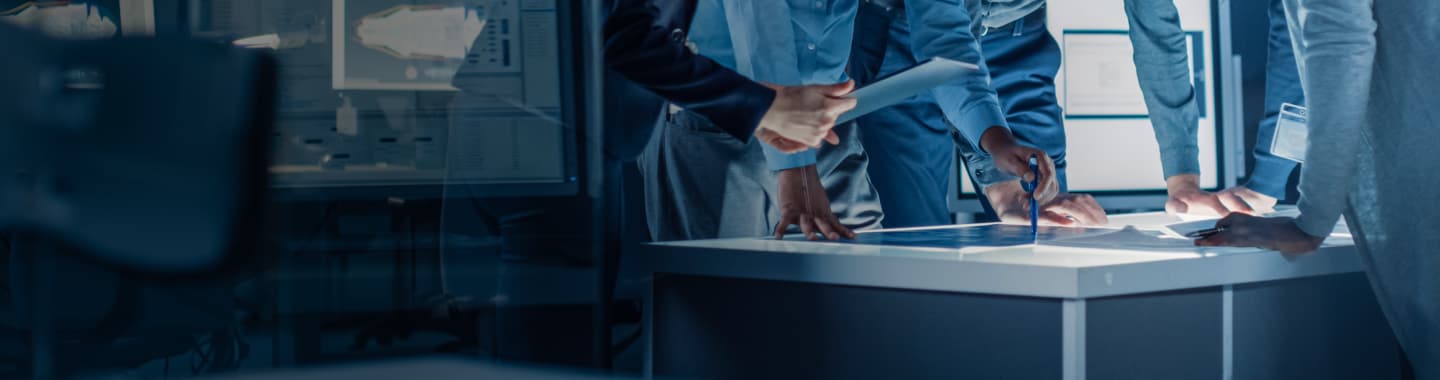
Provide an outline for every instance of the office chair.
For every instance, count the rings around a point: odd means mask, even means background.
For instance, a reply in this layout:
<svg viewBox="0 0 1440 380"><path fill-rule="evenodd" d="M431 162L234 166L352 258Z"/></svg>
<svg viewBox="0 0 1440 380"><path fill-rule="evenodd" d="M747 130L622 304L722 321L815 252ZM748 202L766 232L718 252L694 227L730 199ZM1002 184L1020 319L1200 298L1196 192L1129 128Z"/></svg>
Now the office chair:
<svg viewBox="0 0 1440 380"><path fill-rule="evenodd" d="M0 232L12 234L12 288L18 328L29 332L28 344L34 355L34 378L58 377L55 369L72 363L57 363L52 352L68 343L57 341L55 332L72 326L58 326L55 295L57 262L84 262L135 278L160 279L176 283L215 276L245 262L257 234L267 173L269 136L274 117L276 76L274 61L263 53L197 41L168 39L125 39L85 42L52 40L0 23L0 47L7 51L0 63ZM123 334L127 307L136 307L119 294L101 324Z"/></svg>

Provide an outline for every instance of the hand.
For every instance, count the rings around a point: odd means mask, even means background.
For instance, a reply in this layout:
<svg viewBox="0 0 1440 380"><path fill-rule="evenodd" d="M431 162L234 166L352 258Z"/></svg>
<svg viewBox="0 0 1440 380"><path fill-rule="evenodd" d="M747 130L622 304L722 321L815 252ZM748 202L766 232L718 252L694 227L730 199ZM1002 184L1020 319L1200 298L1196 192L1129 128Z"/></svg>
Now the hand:
<svg viewBox="0 0 1440 380"><path fill-rule="evenodd" d="M1274 206L1278 203L1277 199L1250 189L1244 186L1237 186L1219 192L1217 196L1223 205L1233 211L1254 215L1264 214L1274 211Z"/></svg>
<svg viewBox="0 0 1440 380"><path fill-rule="evenodd" d="M1009 174L1019 176L1027 182L1038 181L1034 196L1039 204L1048 204L1058 193L1058 181L1055 177L1054 163L1044 151L1019 144L1006 128L993 127L986 130L981 139L981 148L987 152L993 157L996 167ZM1039 178L1037 180L1031 171L1028 162L1031 157L1037 158Z"/></svg>
<svg viewBox="0 0 1440 380"><path fill-rule="evenodd" d="M782 239L789 226L798 224L807 239L814 240L818 237L836 241L842 237L852 239L856 236L854 232L839 222L832 212L829 200L815 167L811 165L806 167L783 170L778 173L777 180L781 216L775 230L775 239Z"/></svg>
<svg viewBox="0 0 1440 380"><path fill-rule="evenodd" d="M1325 237L1311 236L1295 225L1293 218L1286 217L1266 218L1237 213L1231 214L1217 222L1217 228L1223 228L1223 232L1195 241L1196 246L1224 246L1255 247L1276 250L1288 255L1301 254L1312 252L1319 248Z"/></svg>
<svg viewBox="0 0 1440 380"><path fill-rule="evenodd" d="M1090 195L1082 194L1061 193L1047 203L1041 204L1038 223L1048 225L1073 226L1077 225L1088 226L1108 224L1108 218L1104 210ZM1028 224L1030 220L1028 196L1017 180L999 183L985 188L984 193L1003 223Z"/></svg>
<svg viewBox="0 0 1440 380"><path fill-rule="evenodd" d="M1224 216L1233 211L1224 205L1216 194L1203 191L1199 187L1199 176L1194 174L1182 174L1173 176L1167 179L1167 190L1169 197L1165 206L1167 214L1179 214L1186 213L1203 215Z"/></svg>
<svg viewBox="0 0 1440 380"><path fill-rule="evenodd" d="M845 96L854 89L854 81L845 82L831 85L785 86L764 84L776 91L776 96L771 106L762 118L755 132L757 139L785 153L793 153L812 148L818 148L823 141L833 145L839 143L839 138L832 130L838 117L857 106L856 100Z"/></svg>

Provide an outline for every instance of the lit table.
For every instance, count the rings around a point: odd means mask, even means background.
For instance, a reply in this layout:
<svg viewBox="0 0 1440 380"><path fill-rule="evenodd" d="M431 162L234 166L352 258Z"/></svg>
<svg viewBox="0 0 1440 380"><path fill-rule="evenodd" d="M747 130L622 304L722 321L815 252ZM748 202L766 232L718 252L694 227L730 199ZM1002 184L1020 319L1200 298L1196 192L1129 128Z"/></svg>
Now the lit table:
<svg viewBox="0 0 1440 380"><path fill-rule="evenodd" d="M958 243L959 249L925 241L927 237L1004 240L1018 228L1028 233L1028 226L975 225L870 232L857 239L871 244L756 239L728 239L651 244L645 250L655 277L647 303L648 374L665 377L890 378L917 377L1113 379L1200 378L1398 378L1399 350L1372 294L1354 245L1345 237L1333 237L1317 252L1296 258L1258 249L1188 249L1150 252L1131 248L1089 249L1029 244L997 248ZM1176 221L1160 213L1111 217L1114 225L1156 226ZM1099 234L1051 229L1046 236Z"/></svg>

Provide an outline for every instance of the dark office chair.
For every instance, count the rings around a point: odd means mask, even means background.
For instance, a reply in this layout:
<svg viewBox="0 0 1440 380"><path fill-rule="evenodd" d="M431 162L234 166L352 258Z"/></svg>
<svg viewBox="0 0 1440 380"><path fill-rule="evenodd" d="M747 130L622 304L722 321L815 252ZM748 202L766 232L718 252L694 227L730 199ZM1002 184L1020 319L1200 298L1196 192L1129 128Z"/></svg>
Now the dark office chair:
<svg viewBox="0 0 1440 380"><path fill-rule="evenodd" d="M95 273L74 267L91 267L126 278L158 279L177 287L191 280L208 279L246 262L259 224L275 98L275 64L264 54L194 40L128 39L90 42L53 41L0 23L0 46L7 52L0 64L0 233L11 233L11 303L19 318L10 327L29 337L21 343L34 353L34 377L57 377L56 368L76 370L88 363L56 362L54 352L83 353L113 358L132 353L123 347L109 345L133 330L138 318L134 308L149 306L133 298L151 290L144 286L83 290L94 293L115 292L97 326L67 325L70 321L86 321L67 311L66 296L57 285L95 278L56 278L62 264L68 273ZM70 334L71 330L103 330L97 334Z"/></svg>

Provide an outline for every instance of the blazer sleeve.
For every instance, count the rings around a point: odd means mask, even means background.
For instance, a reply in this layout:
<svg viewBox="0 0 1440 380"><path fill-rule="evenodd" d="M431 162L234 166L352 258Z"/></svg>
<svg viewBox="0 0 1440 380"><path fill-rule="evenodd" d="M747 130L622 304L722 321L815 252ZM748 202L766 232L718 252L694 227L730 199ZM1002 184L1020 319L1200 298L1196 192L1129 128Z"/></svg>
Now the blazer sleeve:
<svg viewBox="0 0 1440 380"><path fill-rule="evenodd" d="M751 80L710 59L694 53L684 45L689 19L665 22L662 15L693 15L695 0L614 0L603 27L605 64L608 68L673 103L706 117L718 127L741 141L748 141L775 98L775 91Z"/></svg>

